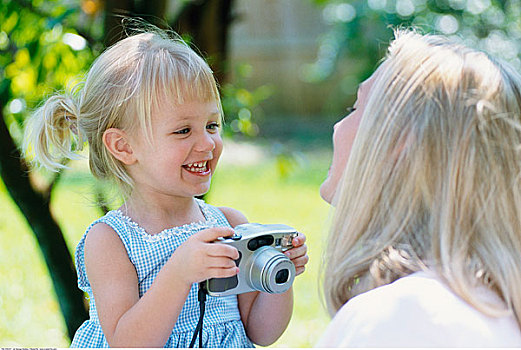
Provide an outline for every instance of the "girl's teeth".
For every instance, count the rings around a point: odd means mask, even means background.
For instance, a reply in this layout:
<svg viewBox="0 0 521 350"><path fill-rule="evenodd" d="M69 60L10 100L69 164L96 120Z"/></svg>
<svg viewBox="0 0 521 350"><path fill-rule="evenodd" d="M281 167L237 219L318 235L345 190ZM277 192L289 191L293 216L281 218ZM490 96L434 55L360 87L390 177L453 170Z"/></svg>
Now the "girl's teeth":
<svg viewBox="0 0 521 350"><path fill-rule="evenodd" d="M190 171L193 172L203 172L207 170L206 163L207 165L207 161L202 162L190 163L184 166Z"/></svg>

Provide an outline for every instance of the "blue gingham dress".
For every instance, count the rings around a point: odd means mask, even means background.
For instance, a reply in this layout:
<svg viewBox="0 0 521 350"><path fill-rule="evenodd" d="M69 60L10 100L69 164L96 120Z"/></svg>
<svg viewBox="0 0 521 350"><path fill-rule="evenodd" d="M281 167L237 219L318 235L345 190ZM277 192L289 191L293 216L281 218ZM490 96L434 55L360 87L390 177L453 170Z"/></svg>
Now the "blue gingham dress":
<svg viewBox="0 0 521 350"><path fill-rule="evenodd" d="M150 287L158 273L178 246L179 246L195 233L206 228L222 226L230 227L228 221L219 209L200 200L196 200L205 218L204 221L167 229L158 234L150 235L142 228L118 210L111 211L91 224L77 246L76 253L76 267L78 275L78 287L89 295L90 319L84 322L77 331L70 347L89 348L109 347L100 325L92 292L85 269L84 258L85 238L93 224L102 222L112 227L119 236L124 245L130 260L136 268L139 284L139 296L142 297ZM225 347L229 348L254 347L247 336L239 314L237 296L215 297L207 296L203 330L203 343L205 347L216 348ZM194 283L171 334L164 347L188 347L199 319L199 303L197 298L198 286Z"/></svg>

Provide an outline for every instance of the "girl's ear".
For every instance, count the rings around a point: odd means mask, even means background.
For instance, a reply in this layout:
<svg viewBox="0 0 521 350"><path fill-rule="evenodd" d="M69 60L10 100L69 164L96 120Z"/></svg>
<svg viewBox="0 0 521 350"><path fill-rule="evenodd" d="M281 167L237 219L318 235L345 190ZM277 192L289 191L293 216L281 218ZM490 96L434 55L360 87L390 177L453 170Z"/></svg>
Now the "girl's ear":
<svg viewBox="0 0 521 350"><path fill-rule="evenodd" d="M124 164L129 165L133 164L137 161L134 155L133 150L129 142L128 136L123 130L115 128L108 128L103 134L103 142L105 146L113 156Z"/></svg>

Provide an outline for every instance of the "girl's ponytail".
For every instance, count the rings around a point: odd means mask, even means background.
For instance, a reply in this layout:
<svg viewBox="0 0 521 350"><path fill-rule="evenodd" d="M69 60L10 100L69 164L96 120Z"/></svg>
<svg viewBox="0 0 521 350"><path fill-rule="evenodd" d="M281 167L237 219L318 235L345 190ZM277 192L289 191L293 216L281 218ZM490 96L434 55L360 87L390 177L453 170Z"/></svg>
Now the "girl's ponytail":
<svg viewBox="0 0 521 350"><path fill-rule="evenodd" d="M52 171L57 171L67 167L63 164L66 159L78 159L82 158L74 152L83 148L84 138L78 125L79 110L76 105L74 97L65 95L54 95L47 100L40 108L36 110L27 122L23 143L23 149L24 153L31 161L40 165Z"/></svg>

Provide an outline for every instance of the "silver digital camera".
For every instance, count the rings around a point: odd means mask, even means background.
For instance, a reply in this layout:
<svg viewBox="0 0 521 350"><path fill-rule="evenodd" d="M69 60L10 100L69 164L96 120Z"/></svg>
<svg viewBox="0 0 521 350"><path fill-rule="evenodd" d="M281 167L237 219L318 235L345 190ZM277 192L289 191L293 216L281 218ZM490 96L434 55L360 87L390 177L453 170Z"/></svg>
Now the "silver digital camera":
<svg viewBox="0 0 521 350"><path fill-rule="evenodd" d="M227 278L214 278L206 281L206 290L210 296L222 296L238 294L253 291L260 291L270 293L283 293L291 287L295 277L295 267L289 258L281 253L293 247L292 240L299 234L294 228L281 224L266 224L248 223L234 227L235 235L229 238L222 238L215 242L231 245L239 250L239 257L235 262L239 269L239 273L235 276Z"/></svg>

